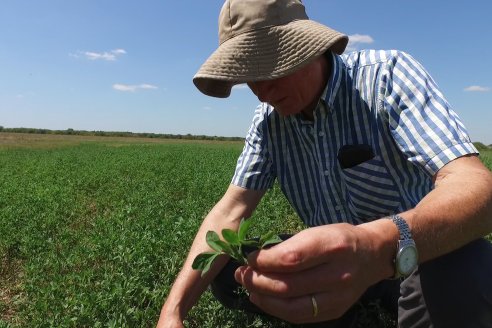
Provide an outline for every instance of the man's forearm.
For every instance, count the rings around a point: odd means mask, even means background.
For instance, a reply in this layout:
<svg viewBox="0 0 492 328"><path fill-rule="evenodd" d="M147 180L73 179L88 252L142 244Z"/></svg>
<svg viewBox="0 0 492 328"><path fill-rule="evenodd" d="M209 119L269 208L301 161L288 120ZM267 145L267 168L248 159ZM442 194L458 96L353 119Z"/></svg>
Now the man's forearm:
<svg viewBox="0 0 492 328"><path fill-rule="evenodd" d="M165 320L166 316L178 317L182 321L216 275L225 264L227 260L226 256L218 259L211 268L207 274L201 277L201 272L192 269L192 264L196 256L202 252L211 251L210 247L206 244L206 233L211 230L215 231L220 234L222 230L226 228L236 230L239 226L241 218L250 216L263 195L265 191L254 191L244 189L231 185L222 199L217 203L204 220L195 238L183 267L173 285L161 312L161 317L160 322Z"/></svg>
<svg viewBox="0 0 492 328"><path fill-rule="evenodd" d="M173 285L163 308L163 312L178 314L183 319L199 298L216 275L225 264L227 260L226 256L217 260L206 275L201 278L201 272L192 269L192 264L196 256L202 252L211 251L210 247L206 244L206 235L207 231L212 230L219 233L222 229L227 228L237 230L241 217L234 219L225 215L229 214L220 209L223 204L219 203L206 217L196 235L186 260L180 272Z"/></svg>
<svg viewBox="0 0 492 328"><path fill-rule="evenodd" d="M202 252L210 251L211 250L205 241L205 231L212 230L216 231L218 227L211 225L204 221L204 222L196 236L186 260L174 283L161 312L177 315L183 320L189 311L197 301L215 276L227 261L226 257L216 260L207 274L201 277L201 272L192 269L192 264L195 257ZM215 221L211 219L207 221Z"/></svg>
<svg viewBox="0 0 492 328"><path fill-rule="evenodd" d="M401 214L408 222L410 226L419 251L421 262L440 256L463 246L471 241L484 236L492 231L492 173L483 166L477 157L462 157L445 166L442 172L438 173L435 183L435 187L414 209Z"/></svg>
<svg viewBox="0 0 492 328"><path fill-rule="evenodd" d="M415 208L399 214L406 220L409 225L419 253L419 261L424 262L448 253L461 247L472 241L492 232L492 173L484 167L476 157L465 157L456 160L445 166L436 177L435 187ZM357 229L363 233L361 240L368 244L371 251L371 260L377 269L375 276L379 279L390 278L394 273L394 265L392 261L395 256L397 241L399 237L399 233L394 223L386 219L382 219L359 225Z"/></svg>

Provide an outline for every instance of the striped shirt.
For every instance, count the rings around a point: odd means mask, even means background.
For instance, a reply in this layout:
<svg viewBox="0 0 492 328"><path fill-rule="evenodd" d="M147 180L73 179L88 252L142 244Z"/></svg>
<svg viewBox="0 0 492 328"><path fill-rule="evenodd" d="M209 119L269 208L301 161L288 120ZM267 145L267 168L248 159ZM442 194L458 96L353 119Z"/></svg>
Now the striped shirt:
<svg viewBox="0 0 492 328"><path fill-rule="evenodd" d="M470 153L477 153L461 121L445 99L434 81L420 64L408 54L397 51L380 51L369 50L341 55L332 55L332 72L324 92L314 112L314 121L306 121L301 114L280 117L269 104L263 103L257 108L232 180L233 184L244 188L258 190L271 188L276 178L281 189L304 223L311 226L342 222L357 224L413 208L433 187L432 178L438 170L451 160ZM342 146L362 147L372 149L373 156L355 166L342 168L337 157Z"/></svg>

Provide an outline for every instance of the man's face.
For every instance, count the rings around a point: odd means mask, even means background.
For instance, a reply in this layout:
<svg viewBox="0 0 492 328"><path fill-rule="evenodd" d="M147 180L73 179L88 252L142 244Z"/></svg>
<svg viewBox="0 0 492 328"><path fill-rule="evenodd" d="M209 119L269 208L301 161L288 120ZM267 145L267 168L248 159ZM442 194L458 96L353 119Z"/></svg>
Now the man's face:
<svg viewBox="0 0 492 328"><path fill-rule="evenodd" d="M278 113L283 116L287 116L304 112L308 117L312 117L312 113L325 86L327 77L327 61L325 56L320 56L309 64L291 74L277 79L253 82L248 83L249 87L261 102L266 102L273 106Z"/></svg>

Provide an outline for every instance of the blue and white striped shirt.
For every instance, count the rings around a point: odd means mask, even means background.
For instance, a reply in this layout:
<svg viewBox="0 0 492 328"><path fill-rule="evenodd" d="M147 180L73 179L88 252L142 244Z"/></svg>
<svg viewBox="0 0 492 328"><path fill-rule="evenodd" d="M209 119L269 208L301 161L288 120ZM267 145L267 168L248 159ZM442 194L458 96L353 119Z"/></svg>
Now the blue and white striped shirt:
<svg viewBox="0 0 492 328"><path fill-rule="evenodd" d="M380 51L368 50L339 56L332 55L333 69L327 86L314 113L314 121L304 120L301 114L284 117L279 116L270 105L263 103L257 108L232 180L233 184L245 188L257 190L271 188L276 178L282 190L303 221L310 226L341 222L357 224L413 208L433 187L432 178L440 168L453 159L471 153L477 153L462 123L445 99L434 81L419 63L406 53L395 51ZM340 148L348 145L367 145L371 147L374 157L358 165L343 169L336 158Z"/></svg>

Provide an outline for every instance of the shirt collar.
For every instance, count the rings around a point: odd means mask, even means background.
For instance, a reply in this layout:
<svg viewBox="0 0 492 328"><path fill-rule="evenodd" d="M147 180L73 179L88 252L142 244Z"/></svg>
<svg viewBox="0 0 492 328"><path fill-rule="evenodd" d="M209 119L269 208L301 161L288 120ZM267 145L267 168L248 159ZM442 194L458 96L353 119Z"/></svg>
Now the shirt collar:
<svg viewBox="0 0 492 328"><path fill-rule="evenodd" d="M330 77L329 77L327 85L322 95L321 99L329 109L333 108L333 104L337 94L340 87L341 79L341 75L342 77L341 71L343 67L343 61L341 57L333 53L329 53L330 57L329 58L332 62L332 68Z"/></svg>

